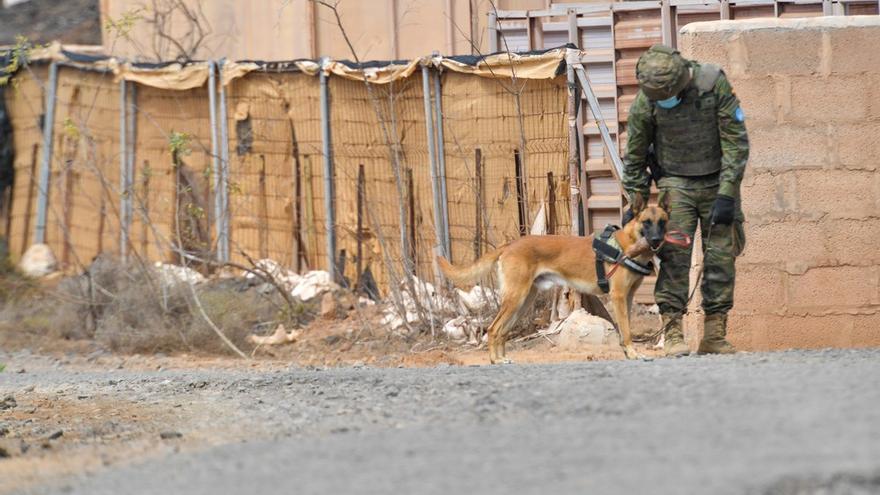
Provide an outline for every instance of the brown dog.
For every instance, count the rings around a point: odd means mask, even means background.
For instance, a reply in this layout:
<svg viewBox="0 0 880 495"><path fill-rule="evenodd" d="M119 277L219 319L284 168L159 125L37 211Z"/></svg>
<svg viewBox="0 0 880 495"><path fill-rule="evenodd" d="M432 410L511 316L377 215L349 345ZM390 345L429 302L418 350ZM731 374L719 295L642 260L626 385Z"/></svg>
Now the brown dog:
<svg viewBox="0 0 880 495"><path fill-rule="evenodd" d="M569 287L579 292L597 295L603 294L597 283L595 253L592 247L593 237L559 236L525 236L486 254L470 266L457 267L452 265L443 256L437 259L439 266L445 275L457 285L474 284L485 278L496 265L501 294L500 310L488 329L489 360L494 364L511 362L505 357L505 343L507 334L517 320L531 304L538 290L548 289L556 285ZM637 211L634 219L614 234L621 250L628 256L641 263L648 263L664 241L668 219L667 211L658 206L648 206ZM628 360L640 357L632 346L629 319L633 297L643 278L641 274L620 266L610 278L610 295L621 344ZM614 265L605 263L607 275Z"/></svg>

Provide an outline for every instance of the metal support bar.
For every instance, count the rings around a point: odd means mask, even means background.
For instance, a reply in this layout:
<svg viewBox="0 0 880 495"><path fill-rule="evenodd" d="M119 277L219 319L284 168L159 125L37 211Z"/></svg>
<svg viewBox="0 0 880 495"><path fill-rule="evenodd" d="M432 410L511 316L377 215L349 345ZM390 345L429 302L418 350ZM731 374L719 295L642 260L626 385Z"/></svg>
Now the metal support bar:
<svg viewBox="0 0 880 495"><path fill-rule="evenodd" d="M617 147L610 135L607 125L603 116L597 99L587 79L583 65L579 63L575 63L574 68L582 90L586 95L590 109L598 125L606 151L611 159L613 165L612 170L617 180L620 181L623 174L623 163L618 153Z"/></svg>
<svg viewBox="0 0 880 495"><path fill-rule="evenodd" d="M725 20L731 19L731 15L730 2L729 0L721 0L720 5L720 19Z"/></svg>
<svg viewBox="0 0 880 495"><path fill-rule="evenodd" d="M834 15L833 9L832 2L831 0L822 0L823 15L825 16L829 16Z"/></svg>
<svg viewBox="0 0 880 495"><path fill-rule="evenodd" d="M127 139L127 83L123 78L119 84L119 92L120 96L119 107L120 123L119 121L120 157L119 187L120 191L120 243L119 247L120 257L124 264L127 260L127 251L130 219L128 215L127 198L129 179L127 175L128 162Z"/></svg>
<svg viewBox="0 0 880 495"><path fill-rule="evenodd" d="M136 86L123 80L120 83L120 206L120 244L119 248L120 256L123 263L127 261L130 242L130 231L133 214L132 204L134 165L136 142Z"/></svg>
<svg viewBox="0 0 880 495"><path fill-rule="evenodd" d="M55 109L57 89L58 67L56 62L51 62L49 70L49 80L46 95L45 106L46 110L43 123L43 137L41 162L39 175L37 215L34 236L34 244L41 244L45 242L45 237L48 203L49 184L51 160L53 152L53 138Z"/></svg>
<svg viewBox="0 0 880 495"><path fill-rule="evenodd" d="M583 132L585 120L584 108L581 95L576 83L573 79L570 85L574 88L574 112L576 120L576 133L578 157L577 171L579 180L581 181L579 189L580 193L580 210L579 219L581 224L579 232L592 232L590 214L587 206L589 186L585 171L585 162L587 158L586 145L586 140ZM582 41L579 29L579 20L574 10L569 10L568 19L569 23L568 30L569 42L581 48ZM580 58L581 52L577 52L577 57L572 59L573 62L581 62Z"/></svg>
<svg viewBox="0 0 880 495"><path fill-rule="evenodd" d="M444 222L439 179L434 136L432 107L431 102L431 95L430 72L428 66L422 65L423 94L426 130L431 177L431 183L433 198L433 212L436 240L436 244L442 247L446 244L443 229Z"/></svg>
<svg viewBox="0 0 880 495"><path fill-rule="evenodd" d="M129 104L127 113L128 121L128 130L129 142L126 175L128 180L126 192L126 201L128 220L129 231L133 217L133 200L135 192L134 186L135 178L135 164L137 144L137 84L132 82L129 87Z"/></svg>
<svg viewBox="0 0 880 495"><path fill-rule="evenodd" d="M499 51L498 34L497 26L498 24L498 19L497 15L494 10L489 12L488 17L488 33L489 49L489 53L494 53Z"/></svg>
<svg viewBox="0 0 880 495"><path fill-rule="evenodd" d="M570 60L567 66L568 100L569 155L569 159L568 163L569 167L571 235L578 235L581 231L581 227L579 219L580 204L578 183L579 179L579 164L581 159L578 148L578 132L576 112L576 84L574 69Z"/></svg>
<svg viewBox="0 0 880 495"><path fill-rule="evenodd" d="M220 210L221 229L218 233L218 250L221 262L228 262L230 254L229 249L229 215L228 192L229 148L227 105L226 93L222 77L223 59L217 63L217 71L219 78L219 113L220 135L220 159L219 196L221 201Z"/></svg>
<svg viewBox="0 0 880 495"><path fill-rule="evenodd" d="M664 45L671 47L676 47L675 27L675 7L672 6L670 0L661 0L661 21L662 41Z"/></svg>
<svg viewBox="0 0 880 495"><path fill-rule="evenodd" d="M441 75L438 70L434 76L436 124L437 128L437 139L436 152L438 168L438 180L440 187L439 196L442 213L443 244L444 256L451 261L451 244L449 232L449 224L447 182L445 158L444 136L442 106L442 96Z"/></svg>
<svg viewBox="0 0 880 495"><path fill-rule="evenodd" d="M328 74L323 70L327 59L323 57L321 61L320 84L320 101L321 107L320 111L321 121L323 164L325 216L326 243L328 270L333 280L337 280L336 253L335 212L334 170L331 151L330 107L328 81Z"/></svg>
<svg viewBox="0 0 880 495"><path fill-rule="evenodd" d="M211 130L212 181L212 185L214 193L214 217L215 231L218 238L218 242L216 256L218 261L222 261L222 255L219 243L220 232L222 231L222 203L220 187L220 161L218 135L218 126L216 113L217 109L216 94L216 77L217 69L215 61L209 61L209 68L208 90L209 96L209 114Z"/></svg>

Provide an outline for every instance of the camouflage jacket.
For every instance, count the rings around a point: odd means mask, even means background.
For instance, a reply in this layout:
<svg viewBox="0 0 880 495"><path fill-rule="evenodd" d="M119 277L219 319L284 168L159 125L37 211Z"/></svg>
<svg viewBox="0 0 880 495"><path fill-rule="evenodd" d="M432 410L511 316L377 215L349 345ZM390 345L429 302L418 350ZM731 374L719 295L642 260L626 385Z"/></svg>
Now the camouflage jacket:
<svg viewBox="0 0 880 495"><path fill-rule="evenodd" d="M718 186L718 193L737 198L740 185L749 154L749 145L744 116L740 103L723 71L716 81L713 90L717 102L716 113L721 152L721 168L720 173L702 177L683 177L665 176L660 179L658 187L673 187L694 189ZM622 180L625 190L631 201L635 193L640 192L647 198L650 187L650 177L647 167L646 159L649 147L654 143L656 121L654 115L654 104L639 90L630 109L627 127L627 144L624 157L624 173ZM695 74L701 66L695 62L689 62Z"/></svg>

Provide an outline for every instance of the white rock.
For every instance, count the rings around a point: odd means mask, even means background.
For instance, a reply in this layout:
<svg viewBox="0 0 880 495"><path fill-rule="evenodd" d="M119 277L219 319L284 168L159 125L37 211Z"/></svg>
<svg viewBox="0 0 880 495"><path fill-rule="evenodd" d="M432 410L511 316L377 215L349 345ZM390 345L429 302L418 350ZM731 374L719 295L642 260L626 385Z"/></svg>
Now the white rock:
<svg viewBox="0 0 880 495"><path fill-rule="evenodd" d="M467 311L474 313L479 313L484 311L493 309L492 301L496 300L499 296L497 292L492 289L476 285L466 292L456 288L456 292L461 303Z"/></svg>
<svg viewBox="0 0 880 495"><path fill-rule="evenodd" d="M18 267L25 275L36 278L45 276L50 274L57 270L57 261L50 247L45 244L33 244L26 250L19 263Z"/></svg>
<svg viewBox="0 0 880 495"><path fill-rule="evenodd" d="M291 295L305 301L312 299L328 291L337 289L338 285L334 283L331 276L327 271L311 271L302 276L298 282L291 290Z"/></svg>
<svg viewBox="0 0 880 495"><path fill-rule="evenodd" d="M560 327L558 341L560 346L568 348L575 348L585 345L618 345L618 338L617 333L612 323L600 317L591 314L580 308L570 314L566 319L556 323Z"/></svg>
<svg viewBox="0 0 880 495"><path fill-rule="evenodd" d="M257 345L277 345L295 341L301 335L301 331L295 329L287 332L283 324L279 324L276 328L275 332L271 335L267 336L249 335L247 338L248 341Z"/></svg>
<svg viewBox="0 0 880 495"><path fill-rule="evenodd" d="M441 331L449 338L456 341L465 341L468 337L468 323L466 318L462 316L459 316L445 323Z"/></svg>
<svg viewBox="0 0 880 495"><path fill-rule="evenodd" d="M204 282L205 278L198 272L190 268L171 264L164 264L160 262L156 262L154 266L162 282L167 286L172 286L181 283L185 283L198 284Z"/></svg>
<svg viewBox="0 0 880 495"><path fill-rule="evenodd" d="M302 281L302 277L296 273L284 267L276 261L271 259L261 259L255 263L256 268L265 272L272 277L274 281L289 291L290 291ZM244 271L243 276L248 279L259 277L252 272Z"/></svg>

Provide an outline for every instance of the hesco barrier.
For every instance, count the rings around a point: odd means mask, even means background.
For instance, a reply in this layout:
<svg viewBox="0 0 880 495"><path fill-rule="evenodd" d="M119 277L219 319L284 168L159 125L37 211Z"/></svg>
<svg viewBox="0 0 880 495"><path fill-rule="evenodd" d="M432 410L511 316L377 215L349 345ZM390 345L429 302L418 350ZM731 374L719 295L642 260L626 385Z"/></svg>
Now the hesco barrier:
<svg viewBox="0 0 880 495"><path fill-rule="evenodd" d="M15 179L11 202L0 225L14 258L41 239L52 248L65 271L83 270L98 253L107 252L150 261L179 261L181 257L224 259L247 264L249 259L271 258L297 270L330 268L328 256L325 161L321 118L322 94L320 71L327 76L336 265L352 283L367 266L382 287L411 259L419 277L432 280L434 252L445 252L447 235L453 261L463 262L526 233L539 213L545 215L550 232L570 233L567 120L564 48L522 55L425 59L391 63L366 63L359 67L347 62L231 63L219 65L211 99L212 63L133 65L103 57L76 55L55 46L33 53L31 63L14 75L6 100L14 129ZM424 74L432 94L426 114ZM41 143L48 133L52 144L49 156ZM46 211L44 235L38 221L39 210ZM434 161L429 153L429 130L436 149ZM54 118L44 126L49 105L54 105ZM53 66L58 73L54 90L49 75Z"/></svg>

